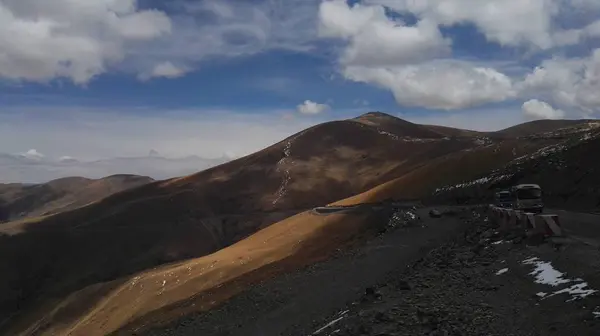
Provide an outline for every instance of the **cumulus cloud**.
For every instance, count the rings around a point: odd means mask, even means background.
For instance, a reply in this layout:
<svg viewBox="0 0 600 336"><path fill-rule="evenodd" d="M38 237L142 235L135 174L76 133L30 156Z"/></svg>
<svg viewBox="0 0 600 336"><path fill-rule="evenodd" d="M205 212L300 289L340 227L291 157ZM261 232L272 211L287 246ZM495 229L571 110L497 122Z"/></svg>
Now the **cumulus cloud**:
<svg viewBox="0 0 600 336"><path fill-rule="evenodd" d="M199 62L212 57L232 57L252 54L272 49L309 50L316 36L316 16L319 0L262 0L250 2L240 2L236 0L209 0L198 2L176 0L165 3L162 11L142 7L143 2L136 0L93 0L83 1L61 0L2 0L0 6L0 78L15 80L46 82L58 78L66 78L78 84L85 84L95 77L108 71L123 71L148 77L154 73L158 76L169 77L180 73L173 68L192 70ZM166 59L170 59L173 65L159 64Z"/></svg>
<svg viewBox="0 0 600 336"><path fill-rule="evenodd" d="M544 61L530 73L526 76L522 83L519 84L519 89L526 95L534 95L543 96L555 103L562 106L579 109L587 113L594 113L600 111L600 77L600 49L596 49L588 57L567 59L563 58L556 58Z"/></svg>
<svg viewBox="0 0 600 336"><path fill-rule="evenodd" d="M547 103L536 99L533 99L526 102L522 105L522 110L525 116L532 119L559 119L564 118L565 112L559 109L555 109Z"/></svg>
<svg viewBox="0 0 600 336"><path fill-rule="evenodd" d="M142 80L148 80L152 78L177 78L182 76L186 73L185 69L178 67L172 63L167 61L155 65L149 73L143 73L138 77Z"/></svg>
<svg viewBox="0 0 600 336"><path fill-rule="evenodd" d="M415 26L408 26L399 21L388 18L382 6L362 6L358 4L351 6L343 0L322 2L319 13L321 36L342 38L348 41L348 45L343 54L342 61L345 65L370 66L381 66L405 64L450 53L450 44L448 40L443 38L437 26L432 22L425 20L419 21Z"/></svg>
<svg viewBox="0 0 600 336"><path fill-rule="evenodd" d="M44 155L36 150L37 149L31 149L21 154L20 155L20 156L26 158L26 159L39 160L43 159L46 156Z"/></svg>
<svg viewBox="0 0 600 336"><path fill-rule="evenodd" d="M8 0L0 2L0 77L17 80L45 81L64 76L76 83L85 83L95 76L106 71L108 67L124 58L128 47L135 44L154 39L171 32L171 21L164 13L152 10L138 10L135 0L112 1L102 0L77 1L63 0L48 1L43 0Z"/></svg>
<svg viewBox="0 0 600 336"><path fill-rule="evenodd" d="M305 100L303 103L297 106L297 112L308 115L314 115L319 114L326 111L330 108L330 106L326 104L322 104L314 102L310 100Z"/></svg>
<svg viewBox="0 0 600 336"><path fill-rule="evenodd" d="M558 105L590 113L597 112L600 103L598 81L600 53L596 52L586 58L555 58L544 61L532 72L520 70L516 73L504 72L493 63L475 59L468 61L450 60L452 42L450 36L443 37L439 28L460 25L471 25L485 36L487 40L518 52L536 52L580 44L587 39L600 37L600 6L597 1L587 0L566 1L562 0L421 0L364 0L352 5L343 0L327 0L319 6L319 34L325 38L336 38L344 43L338 59L340 72L346 79L375 85L390 90L400 105L446 110L462 109L522 98L527 99L542 97Z"/></svg>
<svg viewBox="0 0 600 336"><path fill-rule="evenodd" d="M423 107L442 110L460 109L492 102L499 102L511 98L515 95L512 85L511 79L491 68L473 67L467 63L455 61L436 61L422 64L396 67L357 67L351 66L344 69L344 75L351 80L373 84L391 90L398 103L402 105Z"/></svg>
<svg viewBox="0 0 600 336"><path fill-rule="evenodd" d="M426 18L442 25L453 25L467 22L475 24L484 35L491 41L510 46L531 45L544 49L550 48L553 44L551 32L552 17L558 13L558 6L555 0L531 0L527 1L517 0L425 0L421 1L407 0L369 0L369 3L386 5L400 12L409 12L422 18Z"/></svg>
<svg viewBox="0 0 600 336"><path fill-rule="evenodd" d="M415 24L410 26L393 17L388 16L383 5L398 10L409 9L414 13L419 13L420 7L427 8L426 3L417 2L414 8L405 3L401 6L402 1L377 3L372 1L372 5L349 4L342 0L324 1L320 7L320 35L326 37L335 37L343 40L347 43L339 59L341 72L344 77L353 81L373 84L391 91L399 105L421 107L446 110L459 109L495 102L500 102L515 96L511 78L492 68L479 66L460 61L454 61L440 58L450 53L451 41L443 37L439 29L440 18L424 14Z"/></svg>
<svg viewBox="0 0 600 336"><path fill-rule="evenodd" d="M571 13L581 20L582 12L600 9L596 1L588 0L567 1L563 0L422 0L367 0L366 2L373 5L384 5L400 13L408 13L416 16L421 19L428 19L440 25L448 26L466 23L472 23L489 41L512 47L522 47L545 50L558 46L578 43L585 34L580 27L576 29L564 29L556 23Z"/></svg>

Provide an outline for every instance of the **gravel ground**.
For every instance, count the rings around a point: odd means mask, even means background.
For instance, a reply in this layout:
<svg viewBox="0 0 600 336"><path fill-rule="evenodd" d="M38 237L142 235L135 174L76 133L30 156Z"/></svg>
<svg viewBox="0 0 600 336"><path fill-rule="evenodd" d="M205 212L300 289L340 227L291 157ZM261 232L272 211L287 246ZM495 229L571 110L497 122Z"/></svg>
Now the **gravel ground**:
<svg viewBox="0 0 600 336"><path fill-rule="evenodd" d="M600 296L592 291L600 288L600 250L592 245L574 242L557 249L547 244L528 246L523 240L502 236L484 214L470 211L440 218L428 218L426 208L418 214L425 220L417 225L403 226L382 235L356 249L344 252L330 260L263 283L234 298L216 310L183 319L165 328L153 330L148 335L261 335L316 335L320 336L359 335L383 336L402 335L503 335L600 335ZM536 282L537 273L532 274L541 262L546 262L544 272L554 276L555 286ZM570 288L587 295L584 299L564 292Z"/></svg>
<svg viewBox="0 0 600 336"><path fill-rule="evenodd" d="M459 239L435 249L408 269L400 270L384 285L368 289L361 300L353 303L343 310L344 314L330 317L313 326L313 335L436 335L600 335L600 299L594 289L600 289L600 278L599 271L600 256L597 249L576 243L563 247L558 251L547 245L527 246L521 240L505 241L483 216ZM539 259L535 262L548 262L543 273L552 277L553 270L563 273L555 282L564 282L555 286L536 283L535 265L522 263L535 257ZM550 295L570 287L590 296L582 298L565 293ZM580 279L587 281L585 287ZM338 320L325 328L321 327Z"/></svg>

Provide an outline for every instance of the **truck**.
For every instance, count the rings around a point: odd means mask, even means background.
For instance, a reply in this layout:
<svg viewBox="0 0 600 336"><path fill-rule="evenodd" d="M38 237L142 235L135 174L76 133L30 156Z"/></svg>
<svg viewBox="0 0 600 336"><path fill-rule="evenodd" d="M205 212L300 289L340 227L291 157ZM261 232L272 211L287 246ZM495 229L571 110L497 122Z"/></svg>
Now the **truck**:
<svg viewBox="0 0 600 336"><path fill-rule="evenodd" d="M511 192L508 190L500 190L502 191L497 191L495 194L495 202L494 202L497 207L508 208L512 208L512 204L513 200L512 199Z"/></svg>
<svg viewBox="0 0 600 336"><path fill-rule="evenodd" d="M517 210L534 213L542 213L544 208L544 204L542 200L542 190L540 186L536 184L519 184L511 188L510 192L512 200L512 208Z"/></svg>

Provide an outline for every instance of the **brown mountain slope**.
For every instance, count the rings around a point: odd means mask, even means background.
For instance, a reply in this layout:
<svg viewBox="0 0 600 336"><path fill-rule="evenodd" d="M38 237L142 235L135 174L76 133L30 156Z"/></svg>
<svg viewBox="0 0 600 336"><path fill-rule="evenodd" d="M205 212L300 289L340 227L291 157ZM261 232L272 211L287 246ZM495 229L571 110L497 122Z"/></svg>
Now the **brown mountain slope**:
<svg viewBox="0 0 600 336"><path fill-rule="evenodd" d="M565 128L570 128L579 126L583 126L597 122L596 120L536 120L510 127L506 129L491 133L492 135L506 137L524 137L537 134L556 131Z"/></svg>
<svg viewBox="0 0 600 336"><path fill-rule="evenodd" d="M80 177L68 177L55 180L42 184L31 185L15 184L6 184L0 185L0 221L6 221L51 214L76 208L101 199L111 194L142 185L154 180L148 177L132 175L114 175L97 180Z"/></svg>
<svg viewBox="0 0 600 336"><path fill-rule="evenodd" d="M498 167L515 156L531 152L557 139L497 140L485 138L449 138L426 128L381 114L367 114L356 120L329 122L308 129L254 154L190 176L152 183L122 192L84 207L43 218L11 224L9 235L0 238L0 274L6 274L0 280L0 316L14 316L4 324L9 326L20 315L26 317L32 307L44 307L90 285L113 280L162 264L206 255L228 246L261 229L304 210L358 194L393 179L398 186L385 193L369 194L369 199L415 197L427 190L441 186L457 179L452 172L466 178L477 175L485 169Z"/></svg>
<svg viewBox="0 0 600 336"><path fill-rule="evenodd" d="M95 285L74 293L66 299L23 319L21 327L14 330L30 332L34 329L42 335L63 334L68 332L73 335L102 335L119 330L121 334L129 334L174 320L191 313L209 310L241 291L260 281L328 257L331 252L361 237L367 230L376 228L381 218L355 214L323 216L316 216L307 211L272 225L231 246L207 256L146 271L103 284ZM508 163L521 161L551 148L562 148L568 144L577 144L565 151L574 158L582 156L587 149L578 147L592 144L585 134L575 133L558 141L554 136L542 137L530 143L516 140L511 140L456 152L432 159L417 169L360 194L334 203L338 205L348 205L381 201L389 198L426 197L443 185L467 181L479 177L481 173L502 168Z"/></svg>
<svg viewBox="0 0 600 336"><path fill-rule="evenodd" d="M444 136L451 137L477 137L486 136L486 132L481 132L469 130L453 128L451 127L432 125L422 125L429 129Z"/></svg>
<svg viewBox="0 0 600 336"><path fill-rule="evenodd" d="M437 138L429 139L409 137L404 134L420 135L417 131L404 127L405 133L390 135L380 133L377 125L370 126L352 120L331 122L315 126L254 154L190 176L152 183L122 192L87 206L51 216L11 224L4 232L11 234L0 239L0 273L8 275L0 279L1 312L7 316L18 308L23 309L52 297L62 297L93 283L110 280L164 263L208 254L231 244L271 224L311 207L322 205L359 193L417 168L428 160L478 145L472 141Z"/></svg>

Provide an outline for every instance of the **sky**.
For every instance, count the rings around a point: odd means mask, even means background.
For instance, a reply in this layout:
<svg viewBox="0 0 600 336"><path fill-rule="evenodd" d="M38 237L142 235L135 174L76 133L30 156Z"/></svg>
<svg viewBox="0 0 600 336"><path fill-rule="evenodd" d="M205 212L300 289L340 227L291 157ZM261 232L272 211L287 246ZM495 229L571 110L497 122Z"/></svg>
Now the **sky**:
<svg viewBox="0 0 600 336"><path fill-rule="evenodd" d="M39 182L72 174L95 177L116 172L143 174L161 178L185 174L262 149L312 125L330 120L351 118L370 111L383 111L413 122L444 125L477 130L496 130L534 119L598 118L600 101L600 1L590 0L171 0L0 0L0 182Z"/></svg>

